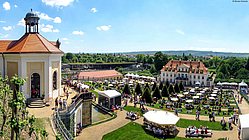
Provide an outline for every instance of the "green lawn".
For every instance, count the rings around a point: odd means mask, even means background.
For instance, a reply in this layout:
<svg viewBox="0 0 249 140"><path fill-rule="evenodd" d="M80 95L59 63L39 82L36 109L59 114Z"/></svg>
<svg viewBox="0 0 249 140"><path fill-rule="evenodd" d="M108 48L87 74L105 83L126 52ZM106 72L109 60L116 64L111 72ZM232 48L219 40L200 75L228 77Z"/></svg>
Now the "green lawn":
<svg viewBox="0 0 249 140"><path fill-rule="evenodd" d="M98 98L98 92L94 91L95 90L87 89L92 92L96 95L96 98Z"/></svg>
<svg viewBox="0 0 249 140"><path fill-rule="evenodd" d="M220 125L220 121L213 122L207 121L198 121L194 120L180 119L176 125L176 126L184 128L188 128L190 126L196 126L198 128L201 126L199 125L206 126L204 127L208 126L210 130L221 130L225 131L221 128L223 127ZM194 115L193 117L195 117Z"/></svg>
<svg viewBox="0 0 249 140"><path fill-rule="evenodd" d="M214 68L208 68L209 73L211 71L216 71L216 69Z"/></svg>
<svg viewBox="0 0 249 140"><path fill-rule="evenodd" d="M102 140L156 140L159 138L154 138L152 132L146 130L144 126L141 125L134 122L131 122L126 125L114 131L107 134L102 137ZM190 138L172 137L173 138L168 138L166 139L183 140L201 140L203 139Z"/></svg>
<svg viewBox="0 0 249 140"><path fill-rule="evenodd" d="M143 115L140 108L135 108L132 106L127 106L123 108L125 109L123 110L129 111L127 112L134 111L139 112L139 113L142 117Z"/></svg>
<svg viewBox="0 0 249 140"><path fill-rule="evenodd" d="M178 113L185 114L195 115L196 109L195 109L191 110L194 112L192 113L187 113L186 114L187 110L186 108L182 108L182 112L180 112ZM158 109L164 110L172 112L175 112L167 109L166 110L164 105L164 108L159 108L160 104L154 104L154 107L152 106L148 106L150 107ZM221 117L222 116L226 117L230 117L232 115L230 114L235 112L234 111L232 112L231 111L229 115L223 115L223 112L229 112L227 111L221 111L220 115L215 115ZM202 115L208 116L208 114L202 114L206 111L204 110L202 108L201 112L201 116ZM207 113L208 111L206 109Z"/></svg>

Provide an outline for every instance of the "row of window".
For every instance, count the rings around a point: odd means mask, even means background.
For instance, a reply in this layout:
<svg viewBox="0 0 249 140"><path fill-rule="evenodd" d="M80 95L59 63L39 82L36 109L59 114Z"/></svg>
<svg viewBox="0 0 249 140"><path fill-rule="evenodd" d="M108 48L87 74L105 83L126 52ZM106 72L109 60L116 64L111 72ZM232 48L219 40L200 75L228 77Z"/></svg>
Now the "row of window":
<svg viewBox="0 0 249 140"><path fill-rule="evenodd" d="M172 83L172 82L176 82L172 79L167 79L163 78L162 81L164 82L168 81ZM191 85L196 83L198 81L193 81L193 84L192 81L190 81L189 84ZM202 81L201 84L204 85L204 81Z"/></svg>
<svg viewBox="0 0 249 140"><path fill-rule="evenodd" d="M187 74L183 75L185 74L180 74L182 75L178 74L178 78L179 77L187 78L189 76ZM197 76L193 75L193 79L196 79L196 77ZM200 79L200 76L198 74L197 79ZM169 76L168 72L166 75L167 78ZM165 73L163 73L163 77L165 77ZM190 80L192 77L192 75L190 75ZM171 76L172 78L172 74L170 74L170 78ZM174 77L176 77L176 74L174 74ZM202 79L204 79L204 76L202 76Z"/></svg>

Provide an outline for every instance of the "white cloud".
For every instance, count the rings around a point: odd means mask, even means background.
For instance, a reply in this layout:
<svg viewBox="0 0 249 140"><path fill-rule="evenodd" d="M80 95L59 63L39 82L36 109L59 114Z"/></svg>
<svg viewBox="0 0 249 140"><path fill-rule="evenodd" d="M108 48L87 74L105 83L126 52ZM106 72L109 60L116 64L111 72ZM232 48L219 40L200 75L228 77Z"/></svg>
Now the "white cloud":
<svg viewBox="0 0 249 140"><path fill-rule="evenodd" d="M110 27L111 27L111 25L107 25Z"/></svg>
<svg viewBox="0 0 249 140"><path fill-rule="evenodd" d="M44 12L43 14L42 12L39 16L40 18L46 20L50 21L54 19L50 17L46 14Z"/></svg>
<svg viewBox="0 0 249 140"><path fill-rule="evenodd" d="M93 8L90 10L94 13L98 11L98 10L95 9L97 8Z"/></svg>
<svg viewBox="0 0 249 140"><path fill-rule="evenodd" d="M62 38L62 40L69 40L66 38Z"/></svg>
<svg viewBox="0 0 249 140"><path fill-rule="evenodd" d="M41 27L41 31L46 32L52 32L53 30L52 31L53 26L48 24L45 26L44 23Z"/></svg>
<svg viewBox="0 0 249 140"><path fill-rule="evenodd" d="M6 27L3 27L4 30L11 30L13 28L10 26Z"/></svg>
<svg viewBox="0 0 249 140"><path fill-rule="evenodd" d="M41 31L46 32L51 32L53 31L49 28L41 28Z"/></svg>
<svg viewBox="0 0 249 140"><path fill-rule="evenodd" d="M7 1L3 4L3 8L6 10L10 10L10 5Z"/></svg>
<svg viewBox="0 0 249 140"><path fill-rule="evenodd" d="M53 32L60 32L58 31L60 30L57 29L53 30Z"/></svg>
<svg viewBox="0 0 249 140"><path fill-rule="evenodd" d="M47 24L46 26L47 28L51 28L52 30L53 26L54 25L51 25Z"/></svg>
<svg viewBox="0 0 249 140"><path fill-rule="evenodd" d="M56 17L56 19L55 17L53 22L56 23L61 23L61 18L60 17Z"/></svg>
<svg viewBox="0 0 249 140"><path fill-rule="evenodd" d="M25 20L23 19L21 19L18 23L17 25L24 26L25 26Z"/></svg>
<svg viewBox="0 0 249 140"><path fill-rule="evenodd" d="M110 29L109 26L101 26L99 27L103 30L109 30Z"/></svg>
<svg viewBox="0 0 249 140"><path fill-rule="evenodd" d="M15 5L13 6L16 8L19 6Z"/></svg>
<svg viewBox="0 0 249 140"><path fill-rule="evenodd" d="M0 21L0 23L6 23L6 21Z"/></svg>
<svg viewBox="0 0 249 140"><path fill-rule="evenodd" d="M0 38L6 38L10 35L9 34L5 34L7 35L0 36Z"/></svg>
<svg viewBox="0 0 249 140"><path fill-rule="evenodd" d="M176 32L178 32L180 34L184 35L184 32L180 30L176 30Z"/></svg>
<svg viewBox="0 0 249 140"><path fill-rule="evenodd" d="M74 0L42 0L43 4L44 2L45 4L53 7L54 6L59 7L63 6L67 6L72 2L74 2Z"/></svg>
<svg viewBox="0 0 249 140"><path fill-rule="evenodd" d="M98 30L101 30L101 28L99 27L95 28Z"/></svg>
<svg viewBox="0 0 249 140"><path fill-rule="evenodd" d="M83 41L85 40L81 40L79 41Z"/></svg>
<svg viewBox="0 0 249 140"><path fill-rule="evenodd" d="M199 40L197 41L204 42L209 42L211 41L205 40Z"/></svg>
<svg viewBox="0 0 249 140"><path fill-rule="evenodd" d="M81 31L73 31L72 34L79 35L83 35L85 33Z"/></svg>
<svg viewBox="0 0 249 140"><path fill-rule="evenodd" d="M64 42L67 44L69 44L69 42Z"/></svg>

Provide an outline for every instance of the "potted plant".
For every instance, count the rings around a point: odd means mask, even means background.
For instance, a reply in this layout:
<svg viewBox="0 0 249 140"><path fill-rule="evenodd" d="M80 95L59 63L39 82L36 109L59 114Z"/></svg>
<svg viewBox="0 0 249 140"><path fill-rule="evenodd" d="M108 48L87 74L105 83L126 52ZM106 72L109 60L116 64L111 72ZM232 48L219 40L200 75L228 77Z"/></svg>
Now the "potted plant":
<svg viewBox="0 0 249 140"><path fill-rule="evenodd" d="M45 97L45 93L43 93L42 95L43 99Z"/></svg>

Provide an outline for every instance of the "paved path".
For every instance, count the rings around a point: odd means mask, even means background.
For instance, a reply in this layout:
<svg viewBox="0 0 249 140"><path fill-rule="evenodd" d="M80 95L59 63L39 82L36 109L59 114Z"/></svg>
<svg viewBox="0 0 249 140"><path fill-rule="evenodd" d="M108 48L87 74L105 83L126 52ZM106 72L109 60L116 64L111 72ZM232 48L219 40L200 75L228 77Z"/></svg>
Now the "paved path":
<svg viewBox="0 0 249 140"><path fill-rule="evenodd" d="M246 102L244 98L242 99L242 103L238 103L240 110L241 108L241 113L244 114L248 114L249 112L249 106L247 102ZM241 97L241 96L238 91L234 90L233 90L235 94L236 96L237 94L237 98L239 94L239 97ZM238 101L238 97L237 99L236 97L236 103Z"/></svg>

